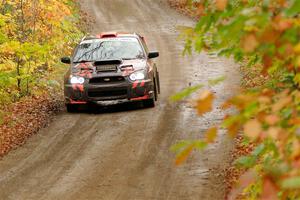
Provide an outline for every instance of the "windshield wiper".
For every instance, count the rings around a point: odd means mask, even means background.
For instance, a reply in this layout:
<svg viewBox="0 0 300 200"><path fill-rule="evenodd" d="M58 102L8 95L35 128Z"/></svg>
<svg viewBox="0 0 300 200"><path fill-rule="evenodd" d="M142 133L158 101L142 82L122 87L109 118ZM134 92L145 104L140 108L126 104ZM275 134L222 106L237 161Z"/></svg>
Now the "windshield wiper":
<svg viewBox="0 0 300 200"><path fill-rule="evenodd" d="M75 63L80 63L91 62L95 62L92 60L79 60L81 61L72 62Z"/></svg>
<svg viewBox="0 0 300 200"><path fill-rule="evenodd" d="M122 58L122 60L131 60L136 59L138 58Z"/></svg>
<svg viewBox="0 0 300 200"><path fill-rule="evenodd" d="M145 57L141 56L136 56L138 57L130 58L122 58L122 60L128 60L141 59L145 59Z"/></svg>

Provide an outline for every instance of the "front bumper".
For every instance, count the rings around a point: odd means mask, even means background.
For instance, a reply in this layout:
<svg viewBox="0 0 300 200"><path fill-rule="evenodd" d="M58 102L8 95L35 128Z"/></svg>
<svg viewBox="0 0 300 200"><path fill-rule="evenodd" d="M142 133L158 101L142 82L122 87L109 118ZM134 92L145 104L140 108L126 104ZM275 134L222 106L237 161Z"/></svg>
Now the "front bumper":
<svg viewBox="0 0 300 200"><path fill-rule="evenodd" d="M147 80L136 81L134 82L126 81L118 83L114 83L92 84L88 83L82 84L65 84L64 90L65 98L65 104L85 104L90 102L115 101L113 100L124 101L134 101L147 99L154 98L154 88L153 83L150 78Z"/></svg>

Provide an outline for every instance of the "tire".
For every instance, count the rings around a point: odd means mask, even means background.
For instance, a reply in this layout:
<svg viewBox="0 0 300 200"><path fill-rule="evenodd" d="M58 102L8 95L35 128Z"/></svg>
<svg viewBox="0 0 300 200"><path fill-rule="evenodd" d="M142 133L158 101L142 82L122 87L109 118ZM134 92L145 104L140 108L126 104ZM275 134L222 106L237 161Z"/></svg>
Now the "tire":
<svg viewBox="0 0 300 200"><path fill-rule="evenodd" d="M74 113L78 111L78 105L68 104L66 104L67 112L72 113Z"/></svg>
<svg viewBox="0 0 300 200"><path fill-rule="evenodd" d="M156 74L157 88L157 93L160 94L160 84L159 73L157 70Z"/></svg>
<svg viewBox="0 0 300 200"><path fill-rule="evenodd" d="M143 103L144 107L148 108L152 108L155 107L155 100L156 102L158 98L157 89L156 81L154 78L153 82L154 88L154 97L150 99L144 100Z"/></svg>
<svg viewBox="0 0 300 200"><path fill-rule="evenodd" d="M147 108L151 108L155 107L155 101L153 97L152 99L148 99L143 101L143 106Z"/></svg>
<svg viewBox="0 0 300 200"><path fill-rule="evenodd" d="M158 96L157 85L156 79L153 80L154 88L154 100L157 101L158 100Z"/></svg>

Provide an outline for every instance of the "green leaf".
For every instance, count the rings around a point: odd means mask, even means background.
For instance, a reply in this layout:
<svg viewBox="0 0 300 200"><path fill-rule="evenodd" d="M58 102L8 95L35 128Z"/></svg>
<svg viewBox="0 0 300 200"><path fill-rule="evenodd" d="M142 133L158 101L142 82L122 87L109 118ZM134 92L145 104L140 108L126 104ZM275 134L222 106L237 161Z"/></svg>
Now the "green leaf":
<svg viewBox="0 0 300 200"><path fill-rule="evenodd" d="M300 176L296 176L298 177L294 177L288 178L281 182L283 183L281 184L284 189L300 189Z"/></svg>
<svg viewBox="0 0 300 200"><path fill-rule="evenodd" d="M200 140L196 141L195 142L195 148L199 150L202 150L206 148L207 146L207 142Z"/></svg>
<svg viewBox="0 0 300 200"><path fill-rule="evenodd" d="M235 163L236 165L242 167L246 168L250 168L254 166L256 163L256 157L254 156L243 156L239 158L235 161Z"/></svg>
<svg viewBox="0 0 300 200"><path fill-rule="evenodd" d="M186 88L180 92L179 92L176 94L170 97L170 100L173 101L179 101L190 95L203 87L204 86L200 84L198 85Z"/></svg>
<svg viewBox="0 0 300 200"><path fill-rule="evenodd" d="M215 79L209 80L208 82L210 86L218 85L218 84L223 82L226 78L225 76L221 76Z"/></svg>
<svg viewBox="0 0 300 200"><path fill-rule="evenodd" d="M287 16L292 17L300 13L300 1L298 0L294 0L294 1L291 7L286 10L286 12L285 12Z"/></svg>
<svg viewBox="0 0 300 200"><path fill-rule="evenodd" d="M185 148L187 145L191 144L191 141L190 141L185 140L181 141L171 146L170 150L173 152L178 152Z"/></svg>
<svg viewBox="0 0 300 200"><path fill-rule="evenodd" d="M265 145L264 144L260 144L260 145L256 147L252 153L253 156L258 157L262 155L265 151Z"/></svg>

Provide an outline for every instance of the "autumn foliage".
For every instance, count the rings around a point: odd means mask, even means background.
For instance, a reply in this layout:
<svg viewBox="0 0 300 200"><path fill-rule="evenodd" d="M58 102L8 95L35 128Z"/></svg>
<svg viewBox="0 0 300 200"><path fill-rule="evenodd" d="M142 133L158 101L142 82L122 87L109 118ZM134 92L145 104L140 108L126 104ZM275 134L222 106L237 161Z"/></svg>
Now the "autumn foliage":
<svg viewBox="0 0 300 200"><path fill-rule="evenodd" d="M49 1L39 0L5 0L0 2L0 157L12 149L23 143L31 135L47 124L49 118L53 112L57 111L60 106L61 83L63 78L63 74L66 69L60 62L59 59L62 55L69 55L74 43L78 41L82 34L78 24L80 19L78 7L74 1L70 0L53 0Z"/></svg>
<svg viewBox="0 0 300 200"><path fill-rule="evenodd" d="M73 43L78 40L81 34L77 25L79 18L76 14L76 8L73 0L54 0L50 1L36 0L29 1L27 0L6 0L0 2L0 97L0 105L18 101L22 97L47 91L49 87L58 86L57 82L51 79L51 74L56 71L59 61L59 57L70 52Z"/></svg>
<svg viewBox="0 0 300 200"><path fill-rule="evenodd" d="M236 159L236 165L246 169L246 173L241 176L239 183L231 193L228 199L233 199L242 194L243 199L254 199L273 200L280 199L289 200L300 199L300 84L300 0L274 0L270 1L262 0L199 0L197 1L189 1L193 8L198 14L199 20L195 27L180 27L186 40L186 53L194 50L199 52L203 50L217 52L221 56L233 57L236 61L246 66L248 70L258 71L257 75L264 80L257 84L253 84L240 92L235 96L220 105L224 109L235 109L237 113L226 116L220 126L227 128L229 135L235 137L239 133L243 134L245 144L250 143L255 143L257 147L248 155ZM173 150L178 151L177 164L182 163L187 157L187 152L191 152L191 147L197 148L197 144L201 143L203 147L214 140L215 133L214 128L207 131L206 136L207 140L183 142L174 146ZM202 91L200 97L197 101L196 109L200 115L210 110L213 102L213 95L208 91Z"/></svg>

